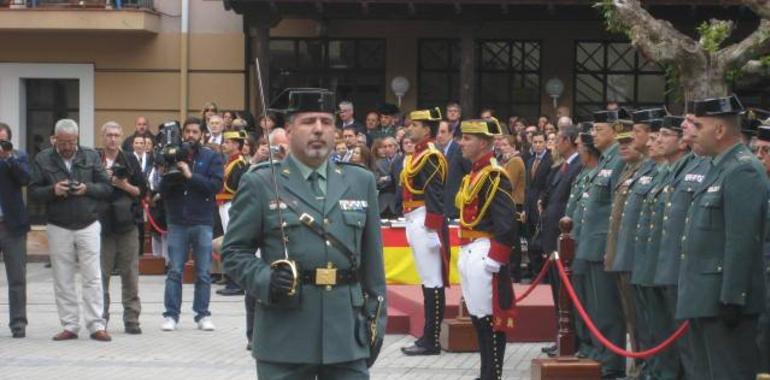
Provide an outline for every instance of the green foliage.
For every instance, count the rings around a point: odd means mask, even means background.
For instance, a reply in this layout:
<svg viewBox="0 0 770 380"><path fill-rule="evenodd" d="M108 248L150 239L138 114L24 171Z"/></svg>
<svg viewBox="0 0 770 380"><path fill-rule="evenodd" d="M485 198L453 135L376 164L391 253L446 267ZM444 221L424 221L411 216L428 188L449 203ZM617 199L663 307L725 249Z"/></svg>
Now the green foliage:
<svg viewBox="0 0 770 380"><path fill-rule="evenodd" d="M605 22L608 31L614 33L621 33L629 36L630 32L629 26L623 23L617 15L615 7L612 0L602 0L597 2L592 6L599 10Z"/></svg>
<svg viewBox="0 0 770 380"><path fill-rule="evenodd" d="M721 45L730 35L732 31L732 23L728 21L718 20L711 20L708 22L704 22L696 29L700 35L700 43L704 50L710 53L714 53L719 50Z"/></svg>
<svg viewBox="0 0 770 380"><path fill-rule="evenodd" d="M683 101L682 94L679 90L681 87L680 76L679 69L673 64L662 64L665 71L666 87L666 96L674 96L674 101L679 102Z"/></svg>

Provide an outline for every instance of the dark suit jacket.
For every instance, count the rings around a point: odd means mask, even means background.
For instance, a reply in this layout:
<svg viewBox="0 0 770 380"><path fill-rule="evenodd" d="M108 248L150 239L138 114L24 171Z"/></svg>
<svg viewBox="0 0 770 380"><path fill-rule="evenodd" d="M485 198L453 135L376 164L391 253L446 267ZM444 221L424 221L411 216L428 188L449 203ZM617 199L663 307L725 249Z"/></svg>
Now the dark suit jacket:
<svg viewBox="0 0 770 380"><path fill-rule="evenodd" d="M448 166L447 180L444 189L444 212L446 217L451 220L455 219L459 217L459 213L455 205L455 196L458 191L464 176L471 172L472 165L471 161L463 158L458 142L453 140L446 155Z"/></svg>
<svg viewBox="0 0 770 380"><path fill-rule="evenodd" d="M391 166L391 175L394 181L395 189L395 203L397 214L400 215L402 214L402 189L400 181L400 174L403 168L405 156L401 152L393 159L393 163Z"/></svg>
<svg viewBox="0 0 770 380"><path fill-rule="evenodd" d="M0 206L3 212L3 217L9 232L13 235L21 235L26 233L29 229L29 221L22 193L22 187L28 185L30 180L30 168L26 153L19 151L14 151L14 156L6 160L0 160Z"/></svg>
<svg viewBox="0 0 770 380"><path fill-rule="evenodd" d="M537 224L539 220L538 215L537 201L542 193L547 187L548 183L547 181L552 163L551 153L547 151L538 166L536 171L533 175L532 168L537 156L533 155L526 163L527 179L527 184L525 194L525 208L527 215L527 224L533 226Z"/></svg>
<svg viewBox="0 0 770 380"><path fill-rule="evenodd" d="M575 157L567 166L566 170L563 174L559 168L554 168L553 173L546 189L542 194L541 199L543 206L543 213L541 217L542 224L543 250L547 253L557 249L557 240L560 233L559 226L559 221L565 214L566 205L569 199L571 187L582 169L582 164L579 157Z"/></svg>
<svg viewBox="0 0 770 380"><path fill-rule="evenodd" d="M398 155L389 161L387 158L378 159L375 163L375 179L377 184L378 194L378 198L380 215L382 215L387 211L394 215L398 215L397 189L396 184L398 173L393 173L393 169L397 161L402 161L402 157Z"/></svg>

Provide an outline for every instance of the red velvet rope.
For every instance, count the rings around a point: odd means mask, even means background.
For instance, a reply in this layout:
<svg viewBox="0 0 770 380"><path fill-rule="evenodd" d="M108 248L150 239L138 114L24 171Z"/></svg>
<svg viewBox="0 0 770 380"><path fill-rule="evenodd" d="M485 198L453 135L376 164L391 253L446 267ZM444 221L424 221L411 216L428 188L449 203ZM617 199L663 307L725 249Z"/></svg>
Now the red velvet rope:
<svg viewBox="0 0 770 380"><path fill-rule="evenodd" d="M538 285L542 282L548 270L553 263L552 257L549 257L545 264L543 266L540 272L525 291L521 295L517 297L515 302L519 303L525 299L536 287Z"/></svg>
<svg viewBox="0 0 770 380"><path fill-rule="evenodd" d="M607 348L616 354L626 357L631 358L645 359L655 355L667 348L683 335L689 329L689 322L687 321L681 324L677 330L669 337L657 346L647 350L638 352L633 352L625 350L615 345L605 337L601 333L590 318L579 300L560 260L556 260L556 263L562 283L573 302L579 314L592 334Z"/></svg>
<svg viewBox="0 0 770 380"><path fill-rule="evenodd" d="M145 212L145 215L147 215L148 220L155 231L160 234L163 235L167 234L167 231L161 228L160 227L156 222L152 216L149 209L149 205L144 201L142 201L142 206Z"/></svg>

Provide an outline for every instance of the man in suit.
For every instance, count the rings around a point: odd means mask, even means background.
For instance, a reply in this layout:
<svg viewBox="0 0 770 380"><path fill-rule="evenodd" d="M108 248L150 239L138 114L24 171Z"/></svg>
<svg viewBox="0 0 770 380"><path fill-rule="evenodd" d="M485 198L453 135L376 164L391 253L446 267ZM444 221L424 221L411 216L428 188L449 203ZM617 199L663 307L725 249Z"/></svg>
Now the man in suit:
<svg viewBox="0 0 770 380"><path fill-rule="evenodd" d="M257 376L263 379L369 379L369 368L375 360L384 335L387 316L385 279L375 181L370 171L358 166L338 163L328 159L334 147L334 93L320 89L292 89L285 91L289 103L286 110L290 152L283 161L258 166L244 175L233 203L230 225L224 239L223 254L225 271L256 298L252 356L257 360Z"/></svg>
<svg viewBox="0 0 770 380"><path fill-rule="evenodd" d="M544 210L541 215L542 229L542 242L543 252L548 254L558 249L558 237L560 233L559 222L565 215L566 207L570 197L570 191L578 175L583 167L578 156L577 147L578 132L576 127L571 125L561 127L558 133L556 148L565 161L555 175L542 195L540 207ZM554 304L558 304L558 293L560 285L556 268L552 267L549 271L548 278L551 287ZM547 352L555 352L556 346L554 345L548 348Z"/></svg>
<svg viewBox="0 0 770 380"><path fill-rule="evenodd" d="M542 193L547 187L547 181L552 163L551 155L546 146L546 139L543 132L538 131L533 134L532 141L533 155L526 164L527 176L527 184L525 192L525 200L524 209L529 240L528 249L528 254L530 261L529 269L533 277L537 275L542 267L544 260L542 242L542 235L537 233L537 230L541 228L540 213L538 209L538 202Z"/></svg>
<svg viewBox="0 0 770 380"><path fill-rule="evenodd" d="M454 138L451 128L451 122L447 120L440 121L438 132L436 137L437 145L445 157L449 167L447 182L444 188L444 213L447 218L451 220L456 219L458 214L454 200L462 178L466 174L470 171L470 162L462 157L458 141Z"/></svg>
<svg viewBox="0 0 770 380"><path fill-rule="evenodd" d="M28 161L25 153L14 149L11 143L12 132L7 124L0 122L0 247L4 260L8 285L8 294L10 319L7 323L14 338L24 338L27 323L26 312L26 245L29 222L21 188L29 184L30 178L30 170Z"/></svg>
<svg viewBox="0 0 770 380"><path fill-rule="evenodd" d="M149 137L154 140L154 136L149 128L149 122L147 118L143 116L141 116L136 119L135 124L135 132L124 139L123 143L121 145L121 149L125 152L132 152L134 148L135 137L140 136L147 138Z"/></svg>
<svg viewBox="0 0 770 380"><path fill-rule="evenodd" d="M354 112L354 107L352 102L348 101L343 101L339 103L339 109L338 116L339 118L338 129L344 129L348 127L353 127L358 134L366 134L366 128L360 123L355 119Z"/></svg>
<svg viewBox="0 0 770 380"><path fill-rule="evenodd" d="M693 369L697 379L754 379L759 361L756 339L758 315L765 310L765 294L763 244L768 206L767 179L763 166L742 142L738 113L744 109L735 96L724 98L710 98L693 102L694 123L697 130L696 142L705 155L712 158L711 167L701 186L695 191L683 237L676 318L690 321L689 337Z"/></svg>
<svg viewBox="0 0 770 380"><path fill-rule="evenodd" d="M394 172L394 167L400 157L397 153L397 142L395 138L391 137L385 137L383 144L386 153L384 158L379 159L375 162L378 193L378 200L381 218L386 219L392 219L397 218L400 214L397 205L397 182L398 172Z"/></svg>

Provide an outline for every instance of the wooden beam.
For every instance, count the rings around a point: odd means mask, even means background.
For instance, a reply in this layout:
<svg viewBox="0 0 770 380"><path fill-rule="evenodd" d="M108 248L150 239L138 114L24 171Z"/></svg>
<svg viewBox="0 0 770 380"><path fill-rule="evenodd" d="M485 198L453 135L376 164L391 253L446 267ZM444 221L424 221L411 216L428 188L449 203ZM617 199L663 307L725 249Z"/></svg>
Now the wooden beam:
<svg viewBox="0 0 770 380"><path fill-rule="evenodd" d="M456 15L460 15L462 12L462 7L459 1L455 1L454 3L454 7L455 13Z"/></svg>
<svg viewBox="0 0 770 380"><path fill-rule="evenodd" d="M410 2L406 5L408 5L408 12L410 17L414 17L416 14L416 8L414 2Z"/></svg>
<svg viewBox="0 0 770 380"><path fill-rule="evenodd" d="M369 2L367 1L362 1L361 4L361 12L363 16L369 16L370 12Z"/></svg>
<svg viewBox="0 0 770 380"><path fill-rule="evenodd" d="M507 2L504 2L500 4L501 12L502 15L508 15L509 13L509 7Z"/></svg>

